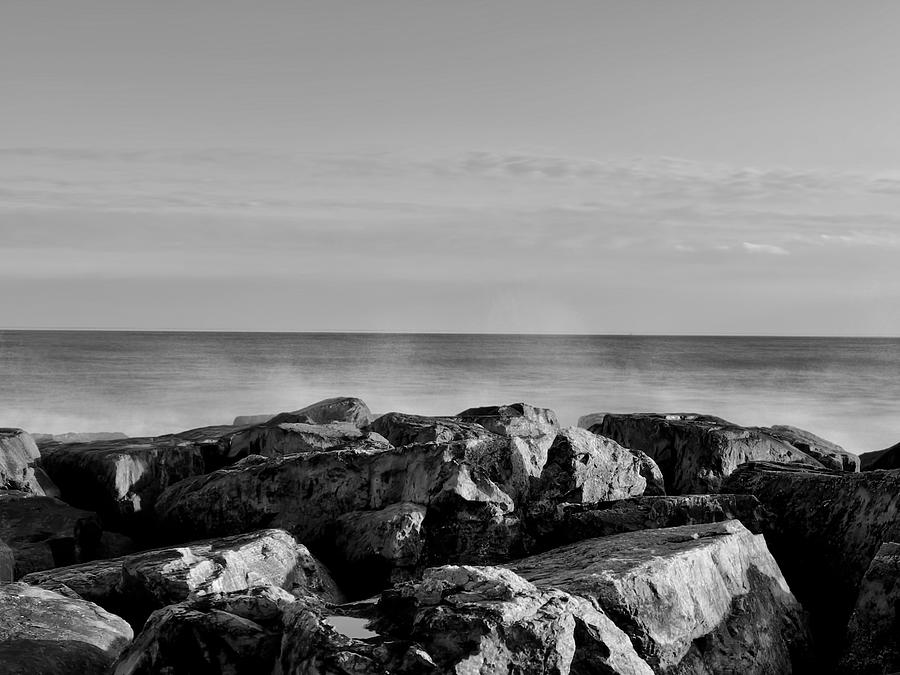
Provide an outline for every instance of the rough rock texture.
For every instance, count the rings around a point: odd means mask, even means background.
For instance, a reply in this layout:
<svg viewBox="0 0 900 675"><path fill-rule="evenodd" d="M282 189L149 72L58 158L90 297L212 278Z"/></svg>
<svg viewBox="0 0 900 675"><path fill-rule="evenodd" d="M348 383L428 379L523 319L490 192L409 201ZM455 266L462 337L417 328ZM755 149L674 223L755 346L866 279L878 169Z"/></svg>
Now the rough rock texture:
<svg viewBox="0 0 900 675"><path fill-rule="evenodd" d="M281 413L270 418L267 422L274 424L285 422L291 423L326 424L333 422L347 422L361 428L368 426L371 421L372 415L367 405L360 399L352 397L337 397L323 400L296 411Z"/></svg>
<svg viewBox="0 0 900 675"><path fill-rule="evenodd" d="M539 492L542 498L568 502L588 503L626 498L643 494L648 483L642 474L643 461L614 441L576 427L561 429L548 451L548 459L541 476Z"/></svg>
<svg viewBox="0 0 900 675"><path fill-rule="evenodd" d="M42 458L42 466L59 487L65 501L75 506L95 511L101 516L105 527L115 530L121 529L137 536L144 534L157 496L169 485L191 476L204 473L207 468L201 444L171 436L167 437L62 445L45 449Z"/></svg>
<svg viewBox="0 0 900 675"><path fill-rule="evenodd" d="M396 447L429 443L439 443L464 442L470 447L489 445L498 443L500 436L489 431L479 424L461 421L453 417L433 417L394 412L389 412L379 417L371 423L370 429L384 437Z"/></svg>
<svg viewBox="0 0 900 675"><path fill-rule="evenodd" d="M0 428L0 489L20 490L40 495L46 494L35 474L35 466L41 456L36 444L30 435L20 429Z"/></svg>
<svg viewBox="0 0 900 675"><path fill-rule="evenodd" d="M717 494L713 495L645 496L593 504L554 504L546 501L535 504L528 514L529 550L543 550L582 540L634 531L719 522L737 519L753 533L761 533L769 514L753 495L736 495Z"/></svg>
<svg viewBox="0 0 900 675"><path fill-rule="evenodd" d="M847 647L841 663L841 671L863 675L879 675L900 671L900 590L900 544L892 542L882 544L864 576L847 631Z"/></svg>
<svg viewBox="0 0 900 675"><path fill-rule="evenodd" d="M31 434L39 448L45 444L52 444L83 443L99 441L123 440L129 437L125 434L120 432L69 432L60 434Z"/></svg>
<svg viewBox="0 0 900 675"><path fill-rule="evenodd" d="M900 468L900 443L896 444L883 450L866 453L860 455L861 469L863 471L885 469L895 469Z"/></svg>
<svg viewBox="0 0 900 675"><path fill-rule="evenodd" d="M456 417L462 421L479 424L491 432L509 438L511 456L513 464L516 497L526 498L533 485L540 476L547 459L547 453L560 427L556 414L550 409L536 407L523 403L515 403L508 405L471 408L461 412Z"/></svg>
<svg viewBox="0 0 900 675"><path fill-rule="evenodd" d="M400 634L409 635L420 644L441 673L489 675L495 673L555 673L560 675L598 673L650 675L653 671L636 653L626 634L588 600L554 588L539 588L506 569L485 567L449 566L429 569L421 583L405 585L383 594L380 607L385 619L380 623Z"/></svg>
<svg viewBox="0 0 900 675"><path fill-rule="evenodd" d="M331 601L338 600L341 596L329 573L311 554L288 533L280 530L263 530L221 539L196 542L183 546L143 552L117 559L100 561L27 575L23 580L29 583L58 582L66 585L82 596L126 618L135 625L140 625L152 610L197 596L246 590L258 586L274 585L295 594L315 593Z"/></svg>
<svg viewBox="0 0 900 675"><path fill-rule="evenodd" d="M101 526L96 514L75 508L53 498L19 491L0 491L0 537L12 550L15 560L15 579L32 572L89 560L96 556L101 542Z"/></svg>
<svg viewBox="0 0 900 675"><path fill-rule="evenodd" d="M507 566L542 589L553 588L593 601L629 635L639 655L658 672L697 673L752 673L763 675L804 671L808 640L805 615L784 580L761 535L754 535L736 520L720 523L640 531L578 542Z"/></svg>
<svg viewBox="0 0 900 675"><path fill-rule="evenodd" d="M132 644L122 653L112 670L114 675L199 675L203 674L252 675L266 675L272 672L280 652L282 629L282 614L296 599L288 592L274 586L263 586L233 593L216 593L167 606L154 612Z"/></svg>
<svg viewBox="0 0 900 675"><path fill-rule="evenodd" d="M840 446L802 429L784 425L778 425L771 427L764 427L760 430L792 445L799 450L820 462L825 468L840 471L856 472L860 470L860 458L856 455L845 450Z"/></svg>
<svg viewBox="0 0 900 675"><path fill-rule="evenodd" d="M13 550L0 538L0 584L8 583L14 581L15 563L15 556Z"/></svg>
<svg viewBox="0 0 900 675"><path fill-rule="evenodd" d="M267 457L275 457L291 454L333 450L351 446L358 447L363 444L369 445L374 449L392 449L390 443L383 437L376 433L364 431L350 422L332 422L327 424L281 423L270 423L246 428L236 432L230 437L229 457L235 460L250 455L259 455Z"/></svg>
<svg viewBox="0 0 900 675"><path fill-rule="evenodd" d="M21 583L0 584L0 671L7 675L102 675L133 637L132 629L124 620L105 611L92 603Z"/></svg>
<svg viewBox="0 0 900 675"><path fill-rule="evenodd" d="M644 495L653 496L661 496L666 495L665 483L665 479L659 467L653 459L643 451L629 448L628 450L640 461L640 473L646 482L646 487L644 491Z"/></svg>
<svg viewBox="0 0 900 675"><path fill-rule="evenodd" d="M870 471L859 473L841 473L764 463L748 463L730 476L724 487L730 492L754 494L774 516L764 529L767 542L792 588L810 614L820 653L826 661L840 645L865 572L883 541L900 541L900 473L892 471Z"/></svg>
<svg viewBox="0 0 900 675"><path fill-rule="evenodd" d="M590 431L614 440L625 447L645 452L656 462L665 478L667 494L715 493L719 491L722 481L742 463L753 460L764 460L822 467L820 463L791 445L759 429L742 427L716 417L693 414L662 414L648 413L624 414L604 413L601 421L591 426ZM599 412L594 418L601 420Z"/></svg>

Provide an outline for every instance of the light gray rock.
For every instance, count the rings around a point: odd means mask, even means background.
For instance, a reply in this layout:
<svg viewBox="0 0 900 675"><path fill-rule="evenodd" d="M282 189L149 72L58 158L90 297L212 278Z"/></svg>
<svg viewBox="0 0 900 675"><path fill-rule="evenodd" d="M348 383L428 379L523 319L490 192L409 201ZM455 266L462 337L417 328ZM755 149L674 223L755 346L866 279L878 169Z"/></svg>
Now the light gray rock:
<svg viewBox="0 0 900 675"><path fill-rule="evenodd" d="M736 672L769 675L802 671L807 659L808 633L803 610L789 589L762 536L752 534L736 520L721 523L639 531L575 543L513 563L507 567L542 589L556 589L592 601L629 635L639 655L659 673L702 674Z"/></svg>
<svg viewBox="0 0 900 675"><path fill-rule="evenodd" d="M826 468L839 471L856 472L860 471L860 458L856 455L845 450L841 446L820 437L808 431L787 425L778 425L771 427L763 427L759 430L790 444L802 452L818 461Z"/></svg>
<svg viewBox="0 0 900 675"><path fill-rule="evenodd" d="M648 483L642 474L645 470L644 462L627 449L613 441L577 427L571 427L560 430L549 450L547 462L542 473L539 492L542 499L571 502L588 503L627 498L643 494Z"/></svg>
<svg viewBox="0 0 900 675"><path fill-rule="evenodd" d="M5 675L99 675L104 673L133 637L132 629L124 620L109 613L92 603L21 583L0 584L0 668Z"/></svg>
<svg viewBox="0 0 900 675"><path fill-rule="evenodd" d="M369 425L372 417L371 412L366 404L360 399L353 397L335 397L320 401L295 411L280 413L270 418L267 422L275 424L284 422L291 423L326 424L333 422L347 422L361 428Z"/></svg>
<svg viewBox="0 0 900 675"><path fill-rule="evenodd" d="M55 443L61 444L74 443L84 443L97 441L120 440L128 438L126 434L119 432L69 432L60 434L31 434L39 448L44 444Z"/></svg>
<svg viewBox="0 0 900 675"><path fill-rule="evenodd" d="M600 420L590 427L590 431L613 440L625 447L644 452L656 462L665 478L667 494L690 494L719 492L723 480L741 464L748 461L759 460L802 464L822 469L822 464L792 445L757 428L745 428L717 417L694 414L665 414L647 413L625 414L596 413L593 419Z"/></svg>
<svg viewBox="0 0 900 675"><path fill-rule="evenodd" d="M285 423L270 423L249 427L236 432L231 436L228 457L235 460L252 454L268 457L275 457L293 454L332 450L365 444L375 449L389 449L393 447L388 441L377 433L364 431L351 422L332 422L325 424Z"/></svg>
<svg viewBox="0 0 900 675"><path fill-rule="evenodd" d="M36 444L30 435L21 429L7 428L0 428L0 489L20 490L33 493L37 495L45 495L44 489L35 473L35 469L41 456Z"/></svg>

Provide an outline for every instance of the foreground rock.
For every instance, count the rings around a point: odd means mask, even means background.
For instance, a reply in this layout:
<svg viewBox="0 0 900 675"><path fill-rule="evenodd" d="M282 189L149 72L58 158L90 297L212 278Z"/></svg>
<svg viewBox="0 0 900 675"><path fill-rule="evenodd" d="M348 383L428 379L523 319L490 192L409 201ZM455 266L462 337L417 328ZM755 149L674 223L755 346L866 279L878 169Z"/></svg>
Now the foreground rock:
<svg viewBox="0 0 900 675"><path fill-rule="evenodd" d="M42 485L42 471L37 466L41 456L36 444L30 435L20 429L0 428L0 489L20 490L38 495L46 495L45 491Z"/></svg>
<svg viewBox="0 0 900 675"><path fill-rule="evenodd" d="M900 442L883 450L868 453L860 454L861 470L866 471L883 469L881 470L900 469Z"/></svg>
<svg viewBox="0 0 900 675"><path fill-rule="evenodd" d="M133 625L140 626L153 610L197 596L246 590L258 586L275 586L295 594L317 594L331 601L340 600L340 593L329 574L307 550L286 532L279 530L262 531L214 540L194 542L181 547L148 551L117 559L99 561L27 575L22 581L33 584L60 583L72 589L81 596L129 620Z"/></svg>
<svg viewBox="0 0 900 675"><path fill-rule="evenodd" d="M113 670L114 675L154 675L161 672L170 675L194 675L198 673L267 674L272 672L280 652L282 633L282 614L297 599L283 589L271 586L261 586L238 592L216 593L170 605L154 612L134 642L122 653Z"/></svg>
<svg viewBox="0 0 900 675"><path fill-rule="evenodd" d="M14 577L19 578L28 573L76 563L91 559L97 555L101 545L102 528L96 514L75 508L53 498L19 491L0 491L0 540L5 541L14 560Z"/></svg>
<svg viewBox="0 0 900 675"><path fill-rule="evenodd" d="M893 542L883 543L872 561L861 583L860 591L848 626L846 651L841 663L842 672L878 675L900 671L900 616L897 611L900 601L900 544Z"/></svg>
<svg viewBox="0 0 900 675"><path fill-rule="evenodd" d="M644 496L592 504L555 504L547 502L538 503L528 513L529 546L530 550L544 550L587 539L643 530L714 523L737 519L753 533L761 533L769 515L756 497L749 495L736 495L717 494L713 495Z"/></svg>
<svg viewBox="0 0 900 675"><path fill-rule="evenodd" d="M629 414L599 413L589 417L594 422L589 431L612 439L626 447L644 452L656 462L665 478L667 492L673 494L715 493L720 491L722 481L742 463L753 460L761 460L802 464L821 468L822 464L792 445L758 428L744 428L716 417L692 414L663 414L645 413Z"/></svg>
<svg viewBox="0 0 900 675"><path fill-rule="evenodd" d="M766 674L805 672L808 640L804 613L781 574L761 535L754 535L736 520L713 524L641 531L579 542L511 564L510 569L542 589L554 588L595 602L630 638L640 656L656 671L699 674L732 672Z"/></svg>
<svg viewBox="0 0 900 675"><path fill-rule="evenodd" d="M132 630L124 620L105 611L93 603L22 583L0 584L0 670L6 675L102 675L134 636Z"/></svg>
<svg viewBox="0 0 900 675"><path fill-rule="evenodd" d="M647 486L644 461L615 442L579 428L571 427L560 431L549 449L547 462L541 475L539 493L541 498L567 502L588 503L621 499L643 494Z"/></svg>
<svg viewBox="0 0 900 675"><path fill-rule="evenodd" d="M859 473L840 473L763 463L751 463L741 467L731 475L724 488L730 492L752 494L774 515L764 529L767 542L796 595L811 614L813 627L818 637L819 650L826 657L831 657L842 641L847 622L857 597L863 577L882 543L900 540L900 474L890 471L870 471Z"/></svg>

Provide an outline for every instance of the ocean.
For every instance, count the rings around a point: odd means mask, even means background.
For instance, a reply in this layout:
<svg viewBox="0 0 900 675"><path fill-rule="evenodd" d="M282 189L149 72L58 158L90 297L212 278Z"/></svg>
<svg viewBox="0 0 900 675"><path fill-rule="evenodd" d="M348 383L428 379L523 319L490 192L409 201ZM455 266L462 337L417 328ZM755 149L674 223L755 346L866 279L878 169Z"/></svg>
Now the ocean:
<svg viewBox="0 0 900 675"><path fill-rule="evenodd" d="M581 415L601 411L697 412L717 415L744 425L788 424L804 428L858 453L881 449L900 441L900 339L856 338L473 335L447 334L0 331L0 425L41 433L80 431L119 431L134 435L150 435L230 422L235 416L297 409L322 398L345 394L362 397L376 414L393 410L429 414L452 414L469 407L522 401L554 409L564 424L574 424Z"/></svg>

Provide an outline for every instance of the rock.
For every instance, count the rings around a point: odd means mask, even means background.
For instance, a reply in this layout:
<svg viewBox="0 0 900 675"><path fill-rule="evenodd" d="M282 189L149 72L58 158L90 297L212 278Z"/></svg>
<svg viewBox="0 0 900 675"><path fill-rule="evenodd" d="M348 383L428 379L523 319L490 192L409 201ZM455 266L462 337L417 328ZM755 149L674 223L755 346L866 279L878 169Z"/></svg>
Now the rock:
<svg viewBox="0 0 900 675"><path fill-rule="evenodd" d="M9 583L14 580L15 558L13 550L0 538L0 584Z"/></svg>
<svg viewBox="0 0 900 675"><path fill-rule="evenodd" d="M900 671L900 616L897 611L900 599L900 544L886 541L878 550L861 582L860 590L847 629L847 647L841 663L841 672L878 675Z"/></svg>
<svg viewBox="0 0 900 675"><path fill-rule="evenodd" d="M232 426L247 426L263 424L279 413L269 413L267 414L247 415L235 417L232 423Z"/></svg>
<svg viewBox="0 0 900 675"><path fill-rule="evenodd" d="M588 600L557 589L539 588L506 569L486 567L452 566L429 569L420 583L404 585L383 594L379 608L384 618L375 628L387 627L397 634L410 636L437 667L434 671L424 670L420 672L488 674L499 673L600 673L650 675L653 671L636 653L626 634Z"/></svg>
<svg viewBox="0 0 900 675"><path fill-rule="evenodd" d="M553 499L557 501L588 503L627 498L643 494L648 482L641 474L643 468L641 460L614 441L576 427L560 430L549 450L548 459L541 476L539 493L543 499Z"/></svg>
<svg viewBox="0 0 900 675"><path fill-rule="evenodd" d="M513 466L515 487L513 496L517 498L526 498L534 483L539 479L547 459L547 454L560 427L555 412L545 408L537 408L524 403L516 403L511 405L493 406L467 409L456 416L460 420L477 424L494 433L509 439L509 444Z"/></svg>
<svg viewBox="0 0 900 675"><path fill-rule="evenodd" d="M665 484L665 479L659 467L651 457L642 451L628 448L629 452L640 462L640 474L646 482L646 487L643 494L649 496L662 496L666 495Z"/></svg>
<svg viewBox="0 0 900 675"><path fill-rule="evenodd" d="M763 530L770 548L796 595L810 613L814 632L824 660L835 659L863 577L883 541L900 541L900 474L892 471L868 471L860 473L836 472L765 463L747 463L730 476L724 487L728 492L754 494L773 515Z"/></svg>
<svg viewBox="0 0 900 675"><path fill-rule="evenodd" d="M0 586L0 668L5 675L99 675L105 672L133 637L132 629L124 620L105 611L95 604L22 583L11 583Z"/></svg>
<svg viewBox="0 0 900 675"><path fill-rule="evenodd" d="M555 504L548 502L537 503L528 513L529 547L533 550L544 550L583 540L634 531L711 523L737 519L753 533L761 533L769 514L753 495L710 495L658 496L643 496L620 500L590 504Z"/></svg>
<svg viewBox="0 0 900 675"><path fill-rule="evenodd" d="M859 456L862 471L894 469L900 468L900 442L883 450L866 453Z"/></svg>
<svg viewBox="0 0 900 675"><path fill-rule="evenodd" d="M274 586L264 586L231 593L215 593L167 606L154 612L132 644L121 654L112 671L114 675L154 675L158 673L169 675L195 675L199 673L223 673L255 675L271 673L279 656L282 636L282 614L296 599L288 592Z"/></svg>
<svg viewBox="0 0 900 675"><path fill-rule="evenodd" d="M126 434L119 432L69 432L61 434L31 434L39 448L43 445L53 443L57 444L80 443L85 443L98 441L121 440L128 438Z"/></svg>
<svg viewBox="0 0 900 675"><path fill-rule="evenodd" d="M12 550L15 560L15 579L34 571L43 570L91 559L96 554L100 541L102 532L99 520L94 513L74 508L56 499L19 491L0 491L0 537Z"/></svg>
<svg viewBox="0 0 900 675"><path fill-rule="evenodd" d="M515 572L541 589L556 589L593 602L627 633L639 654L657 672L693 674L722 673L784 674L805 671L808 643L805 616L760 535L755 535L734 520L720 523L638 531L575 543L508 565Z"/></svg>
<svg viewBox="0 0 900 675"><path fill-rule="evenodd" d="M372 416L368 407L362 400L352 397L337 397L323 400L296 411L278 414L267 420L268 423L277 424L285 422L290 423L327 424L333 422L347 422L361 428L368 426L371 421Z"/></svg>
<svg viewBox="0 0 900 675"><path fill-rule="evenodd" d="M77 507L95 511L100 515L106 528L123 531L139 538L148 536L147 526L151 521L153 506L158 495L169 485L189 477L204 473L208 469L201 444L172 436L168 437L134 439L54 446L45 450L42 459L43 467L58 486L65 501Z"/></svg>
<svg viewBox="0 0 900 675"><path fill-rule="evenodd" d="M839 471L856 472L860 471L860 458L856 455L845 450L840 446L804 430L784 425L777 425L772 427L763 427L761 430L776 438L790 444L802 452L818 461L826 468Z"/></svg>
<svg viewBox="0 0 900 675"><path fill-rule="evenodd" d="M0 428L0 489L20 490L44 496L44 490L35 474L35 467L41 456L36 444L30 435L20 429Z"/></svg>
<svg viewBox="0 0 900 675"><path fill-rule="evenodd" d="M590 431L613 440L628 448L644 452L656 462L665 478L667 493L674 494L714 493L720 491L721 482L742 463L753 460L765 460L802 464L822 468L820 463L791 445L759 429L742 427L716 417L693 414L663 414L647 413L623 414L603 413L601 421L591 426ZM598 412L594 419L601 419Z"/></svg>
<svg viewBox="0 0 900 675"><path fill-rule="evenodd" d="M339 600L341 595L326 569L300 544L287 532L271 529L220 539L194 542L181 547L147 551L112 560L99 561L28 575L23 580L29 583L57 582L67 585L80 595L126 618L138 627L153 610L197 596L246 590L258 586L274 585L295 594L315 593L331 601Z"/></svg>
<svg viewBox="0 0 900 675"><path fill-rule="evenodd" d="M235 460L252 454L268 457L276 457L289 454L325 451L365 444L375 449L389 449L393 447L385 438L376 433L364 431L350 422L332 422L325 424L283 423L278 424L272 423L249 427L236 432L230 438L229 458Z"/></svg>

